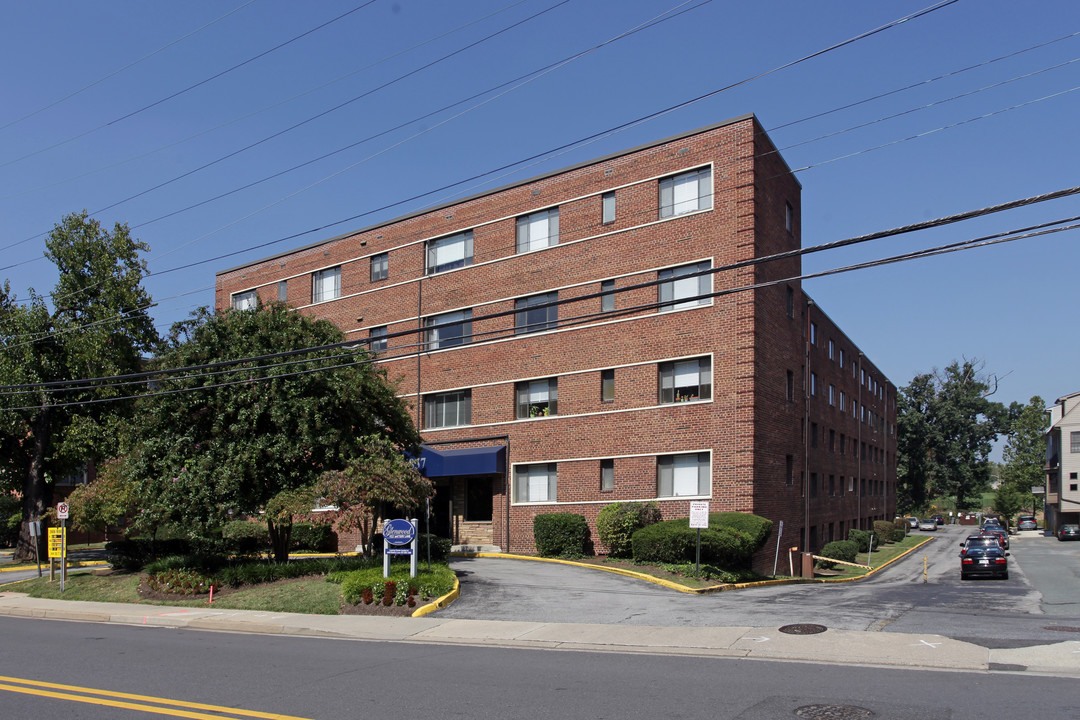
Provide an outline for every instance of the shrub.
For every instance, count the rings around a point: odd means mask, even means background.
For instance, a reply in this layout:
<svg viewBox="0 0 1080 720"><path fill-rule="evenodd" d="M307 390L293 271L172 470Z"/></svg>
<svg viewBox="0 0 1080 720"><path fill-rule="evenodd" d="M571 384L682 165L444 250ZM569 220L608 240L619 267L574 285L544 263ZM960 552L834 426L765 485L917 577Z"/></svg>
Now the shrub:
<svg viewBox="0 0 1080 720"><path fill-rule="evenodd" d="M849 530L848 539L857 543L858 548L858 552L863 553L870 551L871 537L871 532L853 528Z"/></svg>
<svg viewBox="0 0 1080 720"><path fill-rule="evenodd" d="M737 531L746 536L751 548L749 552L752 554L763 547L770 536L773 525L772 521L760 516L751 513L741 512L722 512L710 514L709 519L710 528L723 527L728 527Z"/></svg>
<svg viewBox="0 0 1080 720"><path fill-rule="evenodd" d="M337 538L330 525L323 523L313 523L301 522L293 524L290 537L291 541L291 548L295 550L305 550L319 552L331 552L336 549Z"/></svg>
<svg viewBox="0 0 1080 720"><path fill-rule="evenodd" d="M885 542L889 543L893 542L893 532L894 526L892 521L878 520L873 523L874 533L880 542Z"/></svg>
<svg viewBox="0 0 1080 720"><path fill-rule="evenodd" d="M193 554L190 542L185 539L153 540L142 538L127 538L106 543L105 549L108 560L114 567L134 571L140 570L145 564L159 558L180 555L187 556Z"/></svg>
<svg viewBox="0 0 1080 720"><path fill-rule="evenodd" d="M534 537L538 553L543 557L581 557L584 553L588 535L588 524L583 516L570 513L546 513L534 517Z"/></svg>
<svg viewBox="0 0 1080 720"><path fill-rule="evenodd" d="M607 546L611 557L632 557L632 537L634 532L642 528L660 521L660 510L655 502L638 503L620 502L605 506L598 515L596 523L598 536L602 543Z"/></svg>
<svg viewBox="0 0 1080 720"><path fill-rule="evenodd" d="M452 547L452 541L448 538L441 537L436 535L424 533L419 535L418 544L418 562L425 562L428 557L428 548L430 545L430 558L432 562L445 563L449 560Z"/></svg>
<svg viewBox="0 0 1080 720"><path fill-rule="evenodd" d="M147 583L150 588L158 592L171 594L188 595L200 594L209 592L211 581L196 571L187 569L170 569L161 572L149 574L147 578Z"/></svg>
<svg viewBox="0 0 1080 720"><path fill-rule="evenodd" d="M640 563L661 563L678 564L695 561L697 544L698 530L689 528L688 519L682 518L656 523L639 530L633 534L633 560ZM700 530L701 546L701 562L727 569L748 567L753 551L752 539L731 527L719 527Z"/></svg>
<svg viewBox="0 0 1080 720"><path fill-rule="evenodd" d="M900 528L893 528L893 533L892 542L902 542L906 537L906 529Z"/></svg>
<svg viewBox="0 0 1080 720"><path fill-rule="evenodd" d="M818 554L823 557L829 558L846 562L855 562L859 549L857 542L853 540L842 540L827 543ZM821 567L827 569L835 568L835 564L827 561L819 561Z"/></svg>

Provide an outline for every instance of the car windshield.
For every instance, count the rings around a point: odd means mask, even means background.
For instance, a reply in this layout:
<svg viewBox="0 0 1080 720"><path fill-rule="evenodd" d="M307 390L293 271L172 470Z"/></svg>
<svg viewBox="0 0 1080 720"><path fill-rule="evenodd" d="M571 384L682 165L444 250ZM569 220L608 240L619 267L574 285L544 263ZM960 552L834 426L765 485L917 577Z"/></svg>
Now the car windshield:
<svg viewBox="0 0 1080 720"><path fill-rule="evenodd" d="M987 538L980 537L978 538L972 538L968 540L968 547L997 547L998 542L995 538L985 537Z"/></svg>

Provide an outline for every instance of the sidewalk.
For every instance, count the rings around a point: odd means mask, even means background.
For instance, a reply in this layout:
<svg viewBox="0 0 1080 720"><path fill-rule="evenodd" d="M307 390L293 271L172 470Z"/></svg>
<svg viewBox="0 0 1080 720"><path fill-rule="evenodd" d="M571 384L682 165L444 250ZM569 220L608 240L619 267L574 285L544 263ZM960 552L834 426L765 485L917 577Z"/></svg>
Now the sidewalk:
<svg viewBox="0 0 1080 720"><path fill-rule="evenodd" d="M845 665L902 667L975 671L1022 671L1080 678L1080 640L1026 648L993 650L939 636L827 629L819 634L784 634L776 627L671 627L440 619L436 617L396 618L347 615L331 616L89 602L37 599L18 593L0 591L0 616L256 633L382 641L400 641L456 645L487 645L503 647L765 659L822 662Z"/></svg>

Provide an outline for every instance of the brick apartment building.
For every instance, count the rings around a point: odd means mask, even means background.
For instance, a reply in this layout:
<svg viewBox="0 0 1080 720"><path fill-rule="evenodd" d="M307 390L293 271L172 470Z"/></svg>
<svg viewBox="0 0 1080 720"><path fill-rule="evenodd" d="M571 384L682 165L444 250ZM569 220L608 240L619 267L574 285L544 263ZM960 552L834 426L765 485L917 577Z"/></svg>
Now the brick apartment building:
<svg viewBox="0 0 1080 720"><path fill-rule="evenodd" d="M331 320L353 339L368 341L402 396L411 402L425 442L422 469L435 483L431 528L463 545L495 546L508 553L533 551L533 517L544 512L584 514L592 528L602 507L616 501L657 501L665 518L688 516L690 500L709 500L711 511L747 511L784 523L782 547L814 548L895 514L895 388L799 286L799 256L754 264L747 261L799 249L800 186L752 114L547 174L218 273L216 308L248 308L256 301L285 301L296 310Z"/></svg>

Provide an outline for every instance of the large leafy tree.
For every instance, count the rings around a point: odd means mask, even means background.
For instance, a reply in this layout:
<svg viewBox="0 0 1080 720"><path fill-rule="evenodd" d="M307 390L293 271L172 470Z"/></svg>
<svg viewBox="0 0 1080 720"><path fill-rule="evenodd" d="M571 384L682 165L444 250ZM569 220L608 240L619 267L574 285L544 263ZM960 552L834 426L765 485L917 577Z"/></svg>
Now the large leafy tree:
<svg viewBox="0 0 1080 720"><path fill-rule="evenodd" d="M1002 456L1004 462L1001 474L1001 485L1036 503L1035 496L1030 494L1032 486L1043 485L1046 477L1044 467L1045 463L1046 443L1045 434L1049 424L1049 419L1045 411L1046 403L1040 396L1033 396L1026 405L1015 407L1013 411L1014 417Z"/></svg>
<svg viewBox="0 0 1080 720"><path fill-rule="evenodd" d="M152 391L140 400L123 445L124 473L144 501L135 523L148 531L165 522L179 523L193 534L202 533L234 514L268 513L278 560L287 558L287 533L297 502L305 502L306 492L325 471L344 469L365 451L365 438L377 435L401 450L413 450L420 441L405 404L365 350L339 347L295 354L290 352L343 343L343 334L327 320L315 320L275 303L248 310L228 310L216 315L202 309L190 320L176 325L156 363L162 372ZM177 375L165 370L194 366L202 368ZM255 357L239 364L210 368L216 363Z"/></svg>
<svg viewBox="0 0 1080 720"><path fill-rule="evenodd" d="M24 521L18 548L19 556L28 556L31 546L27 522L41 519L52 500L52 483L95 459L107 457L114 445L113 420L126 411L126 402L115 399L130 392L118 387L86 387L76 390L41 384L110 376L138 371L142 354L150 350L158 339L148 312L150 297L141 285L147 269L141 255L149 246L132 238L127 227L117 223L110 233L84 212L66 216L47 237L45 257L54 263L60 277L49 298L30 290L26 299L17 298L6 281L0 293L0 386L33 386L24 392L0 395L0 486L22 493ZM112 398L112 402L86 402Z"/></svg>
<svg viewBox="0 0 1080 720"><path fill-rule="evenodd" d="M944 371L916 376L909 385L901 390L898 406L898 466L902 504L908 509L922 507L930 496L955 496L957 509L967 509L990 484L990 453L993 441L1010 427L1011 413L1001 404L988 399L995 389L993 379L982 374L982 364L967 360L952 363Z"/></svg>

